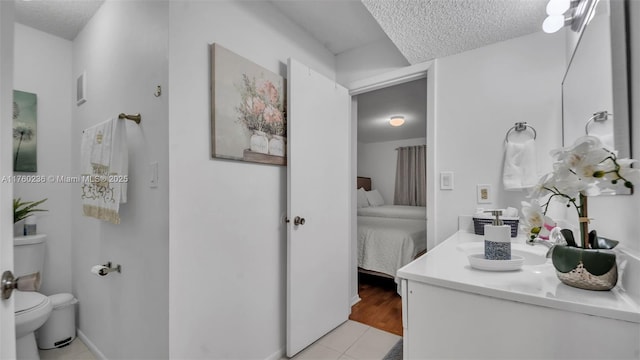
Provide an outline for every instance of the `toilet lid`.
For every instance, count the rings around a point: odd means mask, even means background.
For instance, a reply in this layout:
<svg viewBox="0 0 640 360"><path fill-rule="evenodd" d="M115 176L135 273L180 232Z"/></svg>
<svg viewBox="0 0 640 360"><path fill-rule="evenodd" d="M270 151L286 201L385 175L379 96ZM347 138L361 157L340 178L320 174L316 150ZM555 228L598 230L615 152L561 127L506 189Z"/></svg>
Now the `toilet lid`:
<svg viewBox="0 0 640 360"><path fill-rule="evenodd" d="M51 301L53 308L54 309L65 307L69 305L77 303L77 300L72 294L68 293L58 293L60 294L56 294L49 296L49 300Z"/></svg>
<svg viewBox="0 0 640 360"><path fill-rule="evenodd" d="M46 302L49 298L37 292L32 292L14 291L15 301L15 314L23 312L39 306Z"/></svg>

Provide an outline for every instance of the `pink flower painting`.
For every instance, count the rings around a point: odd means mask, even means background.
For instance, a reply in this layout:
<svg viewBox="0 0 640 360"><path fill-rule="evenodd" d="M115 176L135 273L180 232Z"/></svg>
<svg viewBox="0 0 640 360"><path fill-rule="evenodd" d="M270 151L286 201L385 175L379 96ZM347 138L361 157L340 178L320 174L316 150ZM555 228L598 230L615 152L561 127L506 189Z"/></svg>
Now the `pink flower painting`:
<svg viewBox="0 0 640 360"><path fill-rule="evenodd" d="M266 69L216 44L211 44L212 70L211 74L212 104L212 157L280 165L286 165L286 140L287 118L286 113L285 78Z"/></svg>
<svg viewBox="0 0 640 360"><path fill-rule="evenodd" d="M236 108L237 114L237 121L241 124L248 130L252 131L256 130L272 135L284 136L286 131L285 120L284 101L279 90L271 81L262 79L258 80L255 77L251 78L246 74L242 74L242 82L239 87L242 100Z"/></svg>

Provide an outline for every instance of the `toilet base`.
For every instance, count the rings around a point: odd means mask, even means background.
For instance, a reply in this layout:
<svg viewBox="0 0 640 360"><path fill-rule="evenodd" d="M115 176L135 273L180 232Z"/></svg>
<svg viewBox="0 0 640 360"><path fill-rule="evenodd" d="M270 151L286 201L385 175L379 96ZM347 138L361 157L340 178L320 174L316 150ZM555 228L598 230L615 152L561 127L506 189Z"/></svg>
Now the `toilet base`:
<svg viewBox="0 0 640 360"><path fill-rule="evenodd" d="M38 360L40 359L35 337L34 332L30 332L30 333L20 338L16 339L16 358L20 360L25 359L33 360L32 359Z"/></svg>

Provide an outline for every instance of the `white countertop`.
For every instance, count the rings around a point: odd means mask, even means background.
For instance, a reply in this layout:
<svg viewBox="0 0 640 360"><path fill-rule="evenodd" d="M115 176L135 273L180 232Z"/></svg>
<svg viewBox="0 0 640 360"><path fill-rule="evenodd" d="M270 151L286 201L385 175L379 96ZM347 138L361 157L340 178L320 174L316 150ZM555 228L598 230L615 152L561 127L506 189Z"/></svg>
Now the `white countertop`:
<svg viewBox="0 0 640 360"><path fill-rule="evenodd" d="M561 283L557 277L550 259L539 265L523 265L521 270L514 271L498 272L478 270L470 266L467 256L474 253L483 253L484 236L459 231L421 257L398 270L397 277L466 292L553 308L632 322L640 323L640 299L625 291L619 284L610 291L592 291L574 288ZM513 249L524 249L544 256L548 249L542 245L531 246L524 243L524 236L512 239Z"/></svg>

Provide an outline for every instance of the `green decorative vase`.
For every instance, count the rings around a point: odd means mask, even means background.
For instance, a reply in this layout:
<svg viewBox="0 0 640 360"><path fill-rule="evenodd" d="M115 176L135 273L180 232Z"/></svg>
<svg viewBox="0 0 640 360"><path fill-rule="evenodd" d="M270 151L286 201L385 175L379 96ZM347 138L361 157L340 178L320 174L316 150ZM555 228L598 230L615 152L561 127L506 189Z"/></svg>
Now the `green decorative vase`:
<svg viewBox="0 0 640 360"><path fill-rule="evenodd" d="M618 278L616 255L609 251L605 252L597 249L586 249L569 246L557 246L553 248L552 261L556 270L556 274L560 281L570 286L588 290L596 290L603 291L610 290L616 285Z"/></svg>

